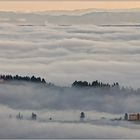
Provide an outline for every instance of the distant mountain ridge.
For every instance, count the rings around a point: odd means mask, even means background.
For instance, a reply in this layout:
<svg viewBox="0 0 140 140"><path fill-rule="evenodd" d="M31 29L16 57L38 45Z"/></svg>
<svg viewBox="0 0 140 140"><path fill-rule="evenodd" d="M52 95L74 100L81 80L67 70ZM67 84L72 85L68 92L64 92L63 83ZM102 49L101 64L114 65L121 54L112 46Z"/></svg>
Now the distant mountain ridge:
<svg viewBox="0 0 140 140"><path fill-rule="evenodd" d="M11 22L9 23L22 24L29 24L44 25L47 23L57 24L62 25L84 24L104 25L123 25L121 24L126 25L140 24L140 9L122 10L96 10L89 9L85 10L69 11L66 11L68 12L62 11L38 12L31 13L11 12L5 12L1 11L0 14L0 23Z"/></svg>

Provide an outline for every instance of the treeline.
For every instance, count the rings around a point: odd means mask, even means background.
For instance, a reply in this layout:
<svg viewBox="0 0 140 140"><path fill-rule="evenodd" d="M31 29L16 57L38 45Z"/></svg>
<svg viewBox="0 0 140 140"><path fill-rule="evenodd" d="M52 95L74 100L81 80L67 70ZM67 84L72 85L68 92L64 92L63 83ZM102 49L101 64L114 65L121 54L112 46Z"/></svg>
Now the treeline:
<svg viewBox="0 0 140 140"><path fill-rule="evenodd" d="M0 79L4 80L5 81L15 81L13 80L20 81L32 82L37 83L46 83L45 79L40 77L30 76L32 77L27 76L23 76L15 75L16 76L8 75L0 75Z"/></svg>
<svg viewBox="0 0 140 140"><path fill-rule="evenodd" d="M100 82L97 80L95 81L94 81L91 83L90 83L86 81L76 81L72 83L72 87L97 87L102 88L103 87L107 88L114 87L119 87L119 83L117 82L112 84L112 85L108 83L104 83Z"/></svg>
<svg viewBox="0 0 140 140"><path fill-rule="evenodd" d="M22 81L29 82L40 83L44 83L51 87L56 85L53 84L51 83L46 83L45 79L40 77L35 77L34 75L30 77L29 76L25 76L15 75L16 76L8 75L0 75L0 79L4 80L5 81ZM76 81L72 83L72 87L93 87L104 88L102 87L106 88L115 87L119 87L119 83L117 82L112 84L100 82L97 80L96 80L92 82L91 83L86 81Z"/></svg>

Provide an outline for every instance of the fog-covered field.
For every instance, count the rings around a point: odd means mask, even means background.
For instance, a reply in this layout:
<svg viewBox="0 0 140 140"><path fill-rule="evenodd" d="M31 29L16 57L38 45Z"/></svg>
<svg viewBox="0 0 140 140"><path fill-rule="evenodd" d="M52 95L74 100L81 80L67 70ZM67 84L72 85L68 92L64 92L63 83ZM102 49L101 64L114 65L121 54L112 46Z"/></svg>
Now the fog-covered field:
<svg viewBox="0 0 140 140"><path fill-rule="evenodd" d="M44 85L32 83L5 82L7 83L0 84L0 134L0 138L140 138L139 130L140 128L140 122L131 122L123 120L125 111L126 112L139 112L139 107L140 97L139 93L135 94L134 90L131 94L131 90L119 90L115 88L106 90L105 89L91 88L87 89L77 88L71 88L49 87ZM83 111L85 114L85 120L80 122L80 113ZM31 116L32 112L37 113L37 120L31 120ZM19 113L24 116L22 120L15 118ZM113 120L121 118L122 120Z"/></svg>
<svg viewBox="0 0 140 140"><path fill-rule="evenodd" d="M136 26L125 27L121 26L116 27L108 26L83 25L60 25L48 23L46 21L45 25L26 25L26 26L13 23L0 23L0 74L25 75L32 76L32 75L44 77L47 82L51 82L62 87L47 87L41 84L11 82L1 83L0 86L0 138L140 138L140 124L126 121L112 121L111 119L123 117L125 112L140 112L140 99L139 90L136 92L130 88L124 91L125 90L112 89L111 91L96 89L80 89L70 88L71 84L76 80L85 80L90 82L94 80L97 80L108 83L118 82L122 86L138 89L140 84L140 27ZM86 116L85 121L81 122L79 118L82 111L84 111ZM37 120L34 121L30 119L32 111L38 115ZM23 116L23 120L17 120L16 115L20 112ZM51 116L52 120L48 120ZM23 23L25 21L21 19Z"/></svg>

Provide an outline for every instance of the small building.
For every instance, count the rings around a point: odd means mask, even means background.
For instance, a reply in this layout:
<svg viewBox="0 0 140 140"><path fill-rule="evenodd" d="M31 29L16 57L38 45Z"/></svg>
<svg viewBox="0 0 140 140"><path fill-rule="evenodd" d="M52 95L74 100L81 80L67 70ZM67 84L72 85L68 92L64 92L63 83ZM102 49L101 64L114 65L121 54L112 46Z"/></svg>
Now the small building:
<svg viewBox="0 0 140 140"><path fill-rule="evenodd" d="M140 114L138 113L131 113L133 114L129 114L128 117L128 121L140 121Z"/></svg>

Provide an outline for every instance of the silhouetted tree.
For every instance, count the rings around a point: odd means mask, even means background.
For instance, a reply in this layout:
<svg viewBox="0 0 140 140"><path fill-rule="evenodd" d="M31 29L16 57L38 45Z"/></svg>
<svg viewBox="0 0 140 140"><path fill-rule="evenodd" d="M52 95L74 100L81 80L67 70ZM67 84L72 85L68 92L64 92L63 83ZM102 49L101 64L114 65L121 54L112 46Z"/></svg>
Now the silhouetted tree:
<svg viewBox="0 0 140 140"><path fill-rule="evenodd" d="M34 120L38 119L37 118L37 115L34 113L32 113L31 119Z"/></svg>
<svg viewBox="0 0 140 140"><path fill-rule="evenodd" d="M128 120L128 115L129 114L125 113L124 120Z"/></svg>
<svg viewBox="0 0 140 140"><path fill-rule="evenodd" d="M19 114L15 117L18 119L23 119L23 115L19 112Z"/></svg>
<svg viewBox="0 0 140 140"><path fill-rule="evenodd" d="M43 77L41 81L42 83L46 83L45 79Z"/></svg>
<svg viewBox="0 0 140 140"><path fill-rule="evenodd" d="M84 120L85 116L85 113L83 112L81 112L80 116L80 120Z"/></svg>

